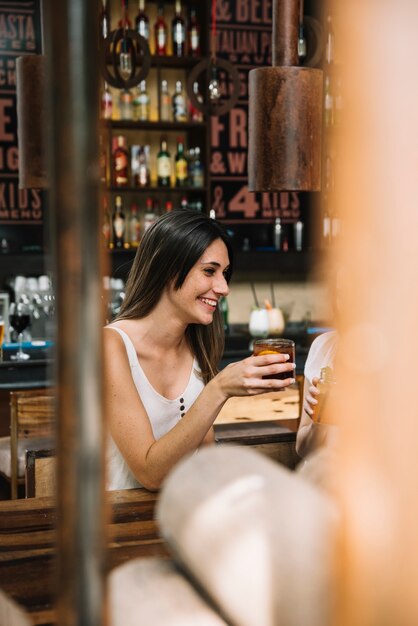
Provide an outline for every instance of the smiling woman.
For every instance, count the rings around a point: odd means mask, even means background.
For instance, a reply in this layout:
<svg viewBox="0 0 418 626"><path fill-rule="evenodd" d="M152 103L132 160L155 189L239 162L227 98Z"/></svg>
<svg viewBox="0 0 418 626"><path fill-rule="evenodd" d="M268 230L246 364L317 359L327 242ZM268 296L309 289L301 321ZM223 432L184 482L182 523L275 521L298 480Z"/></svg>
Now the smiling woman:
<svg viewBox="0 0 418 626"><path fill-rule="evenodd" d="M196 451L200 445L213 442L213 423L227 399L233 396L250 396L283 388L294 382L294 364L288 362L288 355L272 354L248 358L229 365L218 374L217 367L224 349L223 319L219 306L220 298L228 295L233 259L231 244L221 225L211 218L193 211L181 210L165 214L146 232L136 255L126 286L126 296L118 316L106 329L104 336L106 410L109 428L108 457L108 489L143 487L153 490L158 489L168 472L184 455ZM263 376L288 372L286 380L267 379Z"/></svg>

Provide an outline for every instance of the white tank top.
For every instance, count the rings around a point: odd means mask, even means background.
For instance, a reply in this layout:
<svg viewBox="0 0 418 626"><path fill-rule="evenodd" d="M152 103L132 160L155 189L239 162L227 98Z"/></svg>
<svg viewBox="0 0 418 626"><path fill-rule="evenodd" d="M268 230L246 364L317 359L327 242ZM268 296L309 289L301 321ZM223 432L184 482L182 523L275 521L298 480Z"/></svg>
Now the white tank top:
<svg viewBox="0 0 418 626"><path fill-rule="evenodd" d="M123 340L128 357L133 381L149 418L155 439L159 439L174 427L181 420L181 414L189 409L204 388L204 384L200 376L200 369L195 358L189 380L184 392L175 399L171 400L164 397L155 390L148 380L139 362L135 347L126 332L115 326L106 326L118 332ZM107 450L107 490L137 488L142 486L135 478L113 440L109 434Z"/></svg>
<svg viewBox="0 0 418 626"><path fill-rule="evenodd" d="M329 331L320 335L313 341L309 350L304 369L304 375L309 381L310 384L314 376L320 378L320 369L327 366L333 367L336 354L338 339L338 335L336 331Z"/></svg>

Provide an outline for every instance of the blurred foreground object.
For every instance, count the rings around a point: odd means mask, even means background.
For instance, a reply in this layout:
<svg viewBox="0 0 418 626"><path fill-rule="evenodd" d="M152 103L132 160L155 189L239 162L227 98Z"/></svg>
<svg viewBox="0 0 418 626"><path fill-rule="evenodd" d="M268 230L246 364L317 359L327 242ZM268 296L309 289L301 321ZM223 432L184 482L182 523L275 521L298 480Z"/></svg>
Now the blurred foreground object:
<svg viewBox="0 0 418 626"><path fill-rule="evenodd" d="M177 562L209 597L214 604L209 608L173 564L137 560L115 569L110 578L111 625L116 626L186 624L223 624L218 615L224 615L227 622L242 626L288 626L323 626L329 623L329 613L332 600L331 569L332 539L338 517L334 503L325 493L290 471L249 449L229 446L207 448L179 463L170 474L164 485L157 507L157 515L161 532ZM166 610L170 596L173 602L171 611ZM152 576L152 585L147 584L148 576ZM159 590L158 599L152 589Z"/></svg>

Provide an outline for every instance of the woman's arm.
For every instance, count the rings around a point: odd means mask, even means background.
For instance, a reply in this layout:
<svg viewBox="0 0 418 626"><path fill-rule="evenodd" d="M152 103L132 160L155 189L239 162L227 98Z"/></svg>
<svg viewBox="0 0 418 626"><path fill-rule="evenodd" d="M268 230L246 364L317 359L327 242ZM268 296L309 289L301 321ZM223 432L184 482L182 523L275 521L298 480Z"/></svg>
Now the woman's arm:
<svg viewBox="0 0 418 626"><path fill-rule="evenodd" d="M284 388L293 382L294 364L287 363L287 355L276 354L251 357L229 365L208 383L194 403L175 427L160 439L155 440L149 419L132 379L130 367L123 342L117 333L105 333L104 345L105 367L105 405L110 432L114 441L137 480L148 489L157 490L170 469L184 456L195 451L207 437L220 410L230 396L249 396ZM261 378L265 375L289 372L289 378L282 380Z"/></svg>

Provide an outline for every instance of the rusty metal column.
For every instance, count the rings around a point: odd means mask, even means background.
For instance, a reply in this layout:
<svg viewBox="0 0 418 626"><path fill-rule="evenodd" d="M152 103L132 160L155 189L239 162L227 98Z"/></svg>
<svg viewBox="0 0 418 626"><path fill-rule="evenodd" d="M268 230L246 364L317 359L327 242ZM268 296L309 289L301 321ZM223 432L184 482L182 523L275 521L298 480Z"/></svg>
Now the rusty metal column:
<svg viewBox="0 0 418 626"><path fill-rule="evenodd" d="M105 624L104 607L104 520L102 454L103 446L101 360L101 331L102 325L99 202L98 149L98 96L99 76L97 52L97 25L98 3L84 0L61 0L57 2L45 2L45 28L48 64L47 81L52 129L49 136L51 194L50 207L53 238L55 245L58 333L57 340L58 430L58 546L57 605L59 626L101 626Z"/></svg>
<svg viewBox="0 0 418 626"><path fill-rule="evenodd" d="M322 70L298 66L298 16L299 4L298 0L273 0L272 59L273 67L252 69L249 73L249 111L248 186L250 191L316 191L320 189L321 171L322 79Z"/></svg>

